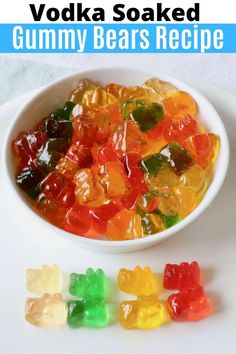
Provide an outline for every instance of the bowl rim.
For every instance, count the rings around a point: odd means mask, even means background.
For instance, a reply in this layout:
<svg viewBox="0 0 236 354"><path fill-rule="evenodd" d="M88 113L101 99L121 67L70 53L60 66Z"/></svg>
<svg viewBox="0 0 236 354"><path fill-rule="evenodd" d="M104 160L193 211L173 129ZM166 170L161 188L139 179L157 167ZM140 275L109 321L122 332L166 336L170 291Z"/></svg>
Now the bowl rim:
<svg viewBox="0 0 236 354"><path fill-rule="evenodd" d="M26 103L14 117L7 130L2 146L2 154L3 176L8 185L16 189L9 172L8 167L7 157L11 142L10 140L12 131L16 123L28 108L35 101L43 94L45 94L47 90L55 88L59 84L66 80L72 80L81 75L85 78L99 72L106 71L114 71L140 73L147 75L147 78L157 77L164 81L170 82L178 87L178 85L187 92L189 91L198 97L203 103L208 105L217 118L220 129L220 148L224 153L224 158L219 173L216 173L207 191L207 201L205 197L206 194L194 210L187 216L178 223L170 228L157 233L136 239L116 241L90 238L73 234L52 224L39 215L31 208L27 204L22 196L22 192L14 192L15 197L18 202L24 209L32 219L37 220L50 231L58 234L64 238L70 239L87 247L94 247L117 248L141 246L144 245L148 247L155 243L159 242L172 236L190 224L209 206L218 193L225 179L229 163L229 157L230 153L228 136L224 125L220 116L210 101L196 89L190 85L175 77L155 70L152 73L146 70L131 68L127 66L117 67L108 67L102 66L94 69L83 71L76 71L68 75L65 75L44 86L29 100Z"/></svg>

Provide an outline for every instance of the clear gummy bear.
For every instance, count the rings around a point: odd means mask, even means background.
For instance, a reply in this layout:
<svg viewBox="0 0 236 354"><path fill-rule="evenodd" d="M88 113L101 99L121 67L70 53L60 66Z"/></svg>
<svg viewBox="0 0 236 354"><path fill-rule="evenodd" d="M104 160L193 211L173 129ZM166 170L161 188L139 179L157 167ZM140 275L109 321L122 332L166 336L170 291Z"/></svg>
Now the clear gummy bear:
<svg viewBox="0 0 236 354"><path fill-rule="evenodd" d="M63 279L63 274L60 268L56 265L50 266L46 265L42 265L41 269L27 269L26 275L27 279L27 290L33 293L38 294L50 293L49 294L59 293L62 291Z"/></svg>
<svg viewBox="0 0 236 354"><path fill-rule="evenodd" d="M68 310L67 305L61 294L52 294L54 295L47 294L43 294L41 298L29 298L26 300L25 317L28 322L36 326L43 327L55 327L64 325L66 323Z"/></svg>

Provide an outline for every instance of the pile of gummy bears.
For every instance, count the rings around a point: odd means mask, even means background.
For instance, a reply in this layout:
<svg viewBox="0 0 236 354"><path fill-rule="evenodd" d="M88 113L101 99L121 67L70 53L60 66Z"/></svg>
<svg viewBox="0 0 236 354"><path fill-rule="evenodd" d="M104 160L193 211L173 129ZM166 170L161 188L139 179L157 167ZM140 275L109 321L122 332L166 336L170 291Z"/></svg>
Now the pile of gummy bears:
<svg viewBox="0 0 236 354"><path fill-rule="evenodd" d="M123 301L120 305L117 316L114 304L107 303L109 279L105 275L102 269L95 270L88 268L85 274L71 273L69 284L69 294L75 297L75 299L65 300L61 292L66 291L63 284L63 274L59 267L43 265L41 269L27 269L27 288L31 293L43 295L39 298L27 298L26 303L26 320L31 324L42 327L50 327L61 326L67 323L71 328L88 327L99 328L104 327L118 320L121 326L126 329L136 328L141 329L150 329L157 328L171 319L175 321L198 321L210 315L212 311L212 305L210 300L205 294L200 282L200 270L197 262L188 263L183 261L180 265L174 264L166 264L164 271L164 277L159 277L147 266L143 268L136 266L134 270L122 268L118 274L118 286L121 291L137 296L135 300ZM160 296L163 291L164 289L179 291L169 295L166 301L160 300Z"/></svg>
<svg viewBox="0 0 236 354"><path fill-rule="evenodd" d="M127 240L139 238L160 232L172 226L188 215L201 201L212 179L215 161L219 147L219 138L205 129L197 120L198 108L193 96L179 90L171 84L155 79L150 79L141 86L127 87L116 84L109 84L103 87L88 80L81 80L75 90L70 93L64 106L43 119L34 130L20 132L12 144L17 164L16 184L30 196L34 210L53 224L60 228L77 235L93 238L106 238L110 240Z"/></svg>

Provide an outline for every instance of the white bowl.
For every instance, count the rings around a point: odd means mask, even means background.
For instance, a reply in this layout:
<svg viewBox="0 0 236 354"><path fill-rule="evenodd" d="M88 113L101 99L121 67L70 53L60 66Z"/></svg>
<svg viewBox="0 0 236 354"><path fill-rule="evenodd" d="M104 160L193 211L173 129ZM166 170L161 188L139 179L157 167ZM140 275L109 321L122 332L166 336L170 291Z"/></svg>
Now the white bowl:
<svg viewBox="0 0 236 354"><path fill-rule="evenodd" d="M218 192L222 184L226 174L229 160L229 147L228 138L223 124L218 114L206 98L194 89L178 80L163 74L156 72L151 73L141 70L110 68L108 69L100 69L76 73L56 81L46 87L32 99L25 106L14 118L8 131L3 146L3 175L5 187L12 204L17 212L17 218L21 224L27 225L31 231L36 227L40 227L48 234L53 233L74 241L79 245L89 248L95 251L115 252L113 253L137 251L154 245L170 237L188 225L200 215L210 204ZM137 85L142 84L145 80L155 76L169 82L192 95L197 102L199 107L199 120L212 132L219 135L221 141L219 154L215 166L214 178L203 199L193 212L179 223L168 229L156 234L140 239L125 241L112 241L91 239L74 235L60 229L51 224L43 219L32 210L29 203L23 194L16 185L15 180L15 171L16 167L14 158L11 149L11 143L19 131L34 128L39 121L64 103L68 94L76 85L78 81L83 78L87 78L105 84L110 82L114 82L126 85Z"/></svg>

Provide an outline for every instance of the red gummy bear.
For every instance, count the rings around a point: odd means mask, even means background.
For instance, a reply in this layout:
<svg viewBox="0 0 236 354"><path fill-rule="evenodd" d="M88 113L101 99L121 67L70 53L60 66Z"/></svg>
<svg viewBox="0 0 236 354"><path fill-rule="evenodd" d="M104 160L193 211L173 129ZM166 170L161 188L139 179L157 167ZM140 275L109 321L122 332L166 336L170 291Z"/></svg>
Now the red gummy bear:
<svg viewBox="0 0 236 354"><path fill-rule="evenodd" d="M84 122L81 118L81 121L76 125L72 138L72 144L83 145L88 147L92 147L94 143L98 128L97 126L91 123L87 122Z"/></svg>
<svg viewBox="0 0 236 354"><path fill-rule="evenodd" d="M67 180L65 185L64 187L56 198L55 201L57 204L63 207L68 208L72 206L75 202L76 201L75 194L75 184L73 181Z"/></svg>
<svg viewBox="0 0 236 354"><path fill-rule="evenodd" d="M170 142L177 141L175 142L183 143L184 140L193 135L197 133L197 124L196 120L191 117L190 115L186 115L185 117L181 119L176 121L171 120L166 120L166 124L163 129L163 136L165 140L169 143Z"/></svg>
<svg viewBox="0 0 236 354"><path fill-rule="evenodd" d="M45 142L47 137L45 133L41 131L24 131L20 133L19 133L17 137L13 142L12 149L13 147L13 152L16 157L19 161L19 168L20 170L28 166L33 167L37 167L35 161L38 152Z"/></svg>
<svg viewBox="0 0 236 354"><path fill-rule="evenodd" d="M130 209L134 208L138 199L140 195L148 190L148 187L144 179L144 175L143 170L139 167L139 163L141 159L141 156L137 154L132 153L125 155L124 161L124 165L127 175L129 182L130 180L131 190L129 194L123 198L122 202L125 208Z"/></svg>
<svg viewBox="0 0 236 354"><path fill-rule="evenodd" d="M116 153L114 149L113 150L112 142L110 141L105 145L104 145L98 149L97 155L97 159L99 163L100 164L104 164L111 161L118 161L118 158Z"/></svg>
<svg viewBox="0 0 236 354"><path fill-rule="evenodd" d="M61 191L63 188L64 184L64 180L62 176L55 172L51 172L44 178L40 184L40 188L43 193L46 197L47 198L51 200L58 196L58 195Z"/></svg>
<svg viewBox="0 0 236 354"><path fill-rule="evenodd" d="M89 209L85 207L78 205L80 204L75 203L68 211L66 215L64 225L64 229L69 232L74 234L83 236L89 229L91 225L92 221L91 217L89 213Z"/></svg>
<svg viewBox="0 0 236 354"><path fill-rule="evenodd" d="M68 180L64 179L61 175L56 172L51 172L44 178L40 184L40 188L43 193L47 199L52 200L57 204L63 207L68 208L72 206L75 202L75 185L73 181Z"/></svg>
<svg viewBox="0 0 236 354"><path fill-rule="evenodd" d="M71 145L66 154L66 158L67 157L72 161L80 168L87 168L91 167L93 160L90 148L89 148L86 146L81 145L77 144L72 144L74 145Z"/></svg>
<svg viewBox="0 0 236 354"><path fill-rule="evenodd" d="M97 234L104 235L105 235L108 220L115 216L115 214L119 212L121 209L120 205L118 203L111 201L110 203L96 208L92 208L90 211L90 214L92 218L93 222L93 227Z"/></svg>
<svg viewBox="0 0 236 354"><path fill-rule="evenodd" d="M163 284L164 288L172 290L180 290L191 287L195 287L199 286L200 282L200 270L199 266L197 262L192 262L191 264L186 262L183 262L179 264L181 265L173 264L168 264L165 266L164 275L164 279Z"/></svg>
<svg viewBox="0 0 236 354"><path fill-rule="evenodd" d="M167 307L171 317L173 320L181 322L182 321L197 321L202 319L208 316L212 313L212 305L210 300L204 293L203 288L201 286L194 288L187 288L183 290L176 294L173 294L168 297L167 303Z"/></svg>
<svg viewBox="0 0 236 354"><path fill-rule="evenodd" d="M198 134L188 138L185 142L184 144L186 148L187 148L191 155L198 165L205 169L207 167L210 160L213 156L213 144L211 136L211 134L205 133L201 134Z"/></svg>

